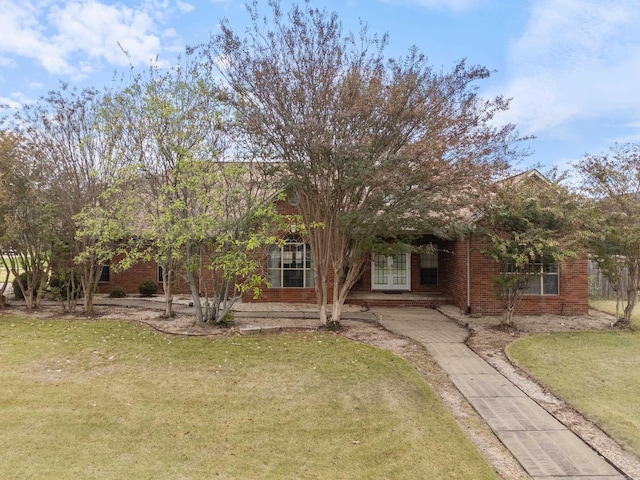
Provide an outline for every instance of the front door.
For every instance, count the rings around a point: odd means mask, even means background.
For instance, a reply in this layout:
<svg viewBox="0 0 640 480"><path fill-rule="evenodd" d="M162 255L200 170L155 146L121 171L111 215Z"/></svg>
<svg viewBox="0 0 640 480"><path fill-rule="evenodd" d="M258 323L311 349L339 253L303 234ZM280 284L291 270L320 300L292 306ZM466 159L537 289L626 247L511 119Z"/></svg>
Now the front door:
<svg viewBox="0 0 640 480"><path fill-rule="evenodd" d="M410 291L411 287L410 254L406 253L400 253L392 255L382 255L374 254L372 262L372 290L399 290Z"/></svg>

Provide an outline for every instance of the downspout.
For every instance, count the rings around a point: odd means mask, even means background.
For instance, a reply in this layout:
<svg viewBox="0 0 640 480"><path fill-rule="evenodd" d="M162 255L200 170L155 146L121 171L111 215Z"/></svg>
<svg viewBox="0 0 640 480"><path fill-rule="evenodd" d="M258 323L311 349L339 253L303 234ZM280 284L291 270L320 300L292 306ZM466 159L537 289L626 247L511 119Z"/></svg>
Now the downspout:
<svg viewBox="0 0 640 480"><path fill-rule="evenodd" d="M467 306L466 313L471 315L471 274L470 270L471 266L471 233L467 240Z"/></svg>

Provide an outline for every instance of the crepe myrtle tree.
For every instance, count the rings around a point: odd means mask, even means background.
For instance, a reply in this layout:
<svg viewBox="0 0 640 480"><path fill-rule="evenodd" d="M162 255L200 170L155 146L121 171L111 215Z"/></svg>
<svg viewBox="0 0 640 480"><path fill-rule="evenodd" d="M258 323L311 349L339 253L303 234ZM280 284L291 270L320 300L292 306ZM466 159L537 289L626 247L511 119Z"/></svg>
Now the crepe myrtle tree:
<svg viewBox="0 0 640 480"><path fill-rule="evenodd" d="M194 193L195 173L204 161L217 162L225 148L226 115L219 99L220 92L208 70L201 67L193 56L187 55L169 69L162 69L154 65L143 71L131 70L130 76L108 93L103 111L105 123L114 140L112 159L120 161L125 165L118 171L121 178L112 198L119 198L124 202L136 201L137 211L129 221L135 225L137 244L124 253L124 263L130 264L140 259L146 259L158 263L162 270L162 281L165 300L165 316L173 316L173 283L179 272L188 261L182 226L203 207L201 197ZM124 212L130 208L121 205L118 209ZM120 196L123 187L127 194Z"/></svg>
<svg viewBox="0 0 640 480"><path fill-rule="evenodd" d="M592 256L616 293L616 309L619 323L626 326L630 324L640 287L640 213L640 144L636 143L614 144L608 152L586 155L573 166L581 179L580 185L583 193L590 201L589 215L584 216L590 220L587 239L587 245ZM621 306L623 310L622 317L618 313Z"/></svg>
<svg viewBox="0 0 640 480"><path fill-rule="evenodd" d="M17 284L29 310L39 307L50 272L52 253L58 242L57 219L55 209L45 176L30 149L30 144L22 137L10 132L5 131L0 136L0 253L3 263L17 280Z"/></svg>
<svg viewBox="0 0 640 480"><path fill-rule="evenodd" d="M485 240L482 253L500 265L500 271L494 278L497 296L502 302L503 312L501 324L511 326L518 306L529 287L544 274L545 265L558 265L577 256L581 252L582 206L578 198L561 185L553 172L546 177L533 170L534 175L521 174L500 182L479 216L477 233Z"/></svg>
<svg viewBox="0 0 640 480"><path fill-rule="evenodd" d="M13 121L14 128L28 146L29 154L42 176L41 180L47 187L50 205L56 216L56 229L60 242L64 246L54 258L57 275L70 279L79 278L83 295L83 309L86 314L93 313L93 301L105 259L93 255L96 237L79 235L75 216L86 206L99 206L104 200L102 194L115 176L116 164L110 161L113 145L102 123L103 92L93 88L75 89L63 84L58 89L53 90L33 104L25 105L15 113ZM67 305L71 309L76 306L74 300Z"/></svg>
<svg viewBox="0 0 640 480"><path fill-rule="evenodd" d="M269 183L271 175L264 172L261 165L246 159L241 162L203 162L193 166L195 182L191 186L193 195L199 196L201 208L190 213L179 225L182 236L179 244L185 246L185 263L186 279L191 291L196 314L196 323L222 324L231 318L233 305L247 292L258 298L267 280L263 259L265 251L271 246L280 243L280 233L297 220L294 216L280 215L276 210L275 202L282 197Z"/></svg>
<svg viewBox="0 0 640 480"><path fill-rule="evenodd" d="M10 132L6 131L0 131L0 187L0 207L5 208L9 199L9 192L5 190L6 186L10 185L10 179L17 153L18 138ZM0 267L5 272L0 279L0 307L4 306L5 299L4 294L7 288L11 274L9 259L5 254L11 252L11 246L5 243L0 243ZM7 232L7 219L5 215L6 211L0 210L0 232Z"/></svg>
<svg viewBox="0 0 640 480"><path fill-rule="evenodd" d="M285 187L297 197L300 216L306 227L314 264L314 282L321 323L339 322L345 298L370 258L379 237L404 242L405 232L450 234L454 227L464 227L463 208L471 208L483 197L484 189L519 152L515 146L518 139L512 125L495 127L494 116L508 108L508 102L501 97L485 99L478 96L476 83L490 76L488 69L461 61L449 71L434 70L415 46L400 58L385 58L386 36L371 35L365 26L358 34L345 32L336 14L313 8L310 2L292 6L288 13L283 12L278 1L269 1L270 13L263 18L256 2L247 6L252 25L240 35L226 19L221 22L221 31L198 48L224 79L240 123L249 138L262 147L262 156L283 163ZM332 310L327 311L329 277L333 277Z"/></svg>
<svg viewBox="0 0 640 480"><path fill-rule="evenodd" d="M183 159L180 170L176 175L176 183L183 186L183 194L189 196L189 202L177 202L164 212L166 221L163 225L172 240L173 255L181 261L181 267L175 275L183 275L190 289L196 317L196 324L221 324L230 318L231 309L244 293L251 290L256 297L267 280L259 257L265 249L278 242L278 234L290 220L276 213L274 201L278 198L277 191L270 187L270 176L265 174L261 166L246 158L241 160L240 152L231 156L235 161L192 159Z"/></svg>

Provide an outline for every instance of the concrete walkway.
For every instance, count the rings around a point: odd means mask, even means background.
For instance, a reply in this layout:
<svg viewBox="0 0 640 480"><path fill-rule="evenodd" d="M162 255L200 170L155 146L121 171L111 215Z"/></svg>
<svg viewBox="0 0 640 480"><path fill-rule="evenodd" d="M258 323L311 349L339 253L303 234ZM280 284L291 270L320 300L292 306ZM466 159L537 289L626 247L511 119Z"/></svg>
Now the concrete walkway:
<svg viewBox="0 0 640 480"><path fill-rule="evenodd" d="M560 479L593 480L622 480L626 478L602 457L469 348L464 343L469 331L435 310L411 308L375 308L374 312L387 329L422 343L440 366L444 369L456 386L533 479L543 480Z"/></svg>

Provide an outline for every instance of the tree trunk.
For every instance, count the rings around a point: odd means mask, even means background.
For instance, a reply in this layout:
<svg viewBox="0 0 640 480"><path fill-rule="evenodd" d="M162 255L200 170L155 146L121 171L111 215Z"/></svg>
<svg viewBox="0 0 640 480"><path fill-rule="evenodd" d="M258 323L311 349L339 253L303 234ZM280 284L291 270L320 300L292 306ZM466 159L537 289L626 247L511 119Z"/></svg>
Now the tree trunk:
<svg viewBox="0 0 640 480"><path fill-rule="evenodd" d="M88 315L92 315L94 312L94 296L92 292L90 291L85 291L83 303L83 309L85 314Z"/></svg>
<svg viewBox="0 0 640 480"><path fill-rule="evenodd" d="M195 309L196 319L196 325L204 325L205 321L201 302L199 292L197 287L195 275L192 271L188 269L186 273L187 281L191 292L192 300Z"/></svg>
<svg viewBox="0 0 640 480"><path fill-rule="evenodd" d="M360 259L351 263L348 270L342 285L338 285L338 282L334 282L334 298L332 312L332 322L341 322L341 316L346 299L353 286L362 273L366 260L367 259ZM334 276L337 276L338 272L334 272ZM342 264L338 268L343 269Z"/></svg>
<svg viewBox="0 0 640 480"><path fill-rule="evenodd" d="M83 310L86 315L92 315L94 312L94 307L95 293L96 293L100 277L103 267L94 263L83 268L83 275L81 279L81 283L84 297L83 300ZM73 282L73 269L70 273L70 281Z"/></svg>
<svg viewBox="0 0 640 480"><path fill-rule="evenodd" d="M511 306L508 307L504 309L503 308L502 321L502 325L507 326L512 326L513 324L513 317L515 309Z"/></svg>
<svg viewBox="0 0 640 480"><path fill-rule="evenodd" d="M637 299L637 290L633 289L629 289L627 293L627 301L623 313L623 317L621 321L620 320L617 322L623 326L631 326L631 318Z"/></svg>
<svg viewBox="0 0 640 480"><path fill-rule="evenodd" d="M174 316L175 314L172 307L173 303L173 296L171 278L173 271L166 268L161 272L163 273L162 278L163 287L165 302L165 310L162 317L170 318Z"/></svg>

